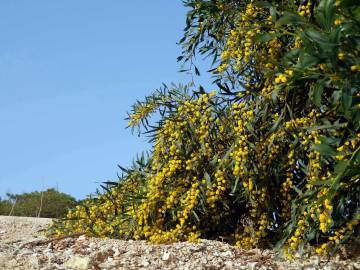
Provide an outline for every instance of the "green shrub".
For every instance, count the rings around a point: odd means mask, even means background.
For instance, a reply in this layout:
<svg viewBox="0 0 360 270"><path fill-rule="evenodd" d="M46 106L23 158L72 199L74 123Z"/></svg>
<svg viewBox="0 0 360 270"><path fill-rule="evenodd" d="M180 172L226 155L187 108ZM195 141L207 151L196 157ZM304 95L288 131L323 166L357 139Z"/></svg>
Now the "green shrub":
<svg viewBox="0 0 360 270"><path fill-rule="evenodd" d="M26 216L31 217L62 218L66 214L69 208L73 208L77 203L75 199L69 195L59 192L54 189L50 188L45 191L41 192L37 191L29 193L17 194L7 194L7 198L0 201L0 215Z"/></svg>
<svg viewBox="0 0 360 270"><path fill-rule="evenodd" d="M278 243L290 258L309 244L318 246L316 250L320 255L335 249L344 243L359 239L360 202L360 5L355 1L283 1L185 0L184 4L189 8L184 36L180 41L184 53L177 59L199 74L199 69L193 65L196 54L211 56L216 67L210 70L219 91L206 93L202 87L191 91L192 85L164 87L134 106L129 118L129 126L150 135L153 148L148 159L142 158L131 169L124 169L125 174L118 183L107 183L104 193L86 201L68 213L67 218L54 225L53 229L60 234L83 231L93 235L123 238L146 239L153 242L194 241L199 238L222 238L244 248ZM157 112L161 116L159 121L151 121L151 116Z"/></svg>

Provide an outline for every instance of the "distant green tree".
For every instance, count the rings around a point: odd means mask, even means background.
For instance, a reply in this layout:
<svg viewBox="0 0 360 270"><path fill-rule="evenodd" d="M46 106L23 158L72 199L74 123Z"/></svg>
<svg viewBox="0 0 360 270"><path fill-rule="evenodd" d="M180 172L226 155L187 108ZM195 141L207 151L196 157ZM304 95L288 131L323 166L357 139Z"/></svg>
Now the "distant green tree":
<svg viewBox="0 0 360 270"><path fill-rule="evenodd" d="M35 216L50 218L59 218L64 216L69 208L73 207L77 203L75 198L67 194L59 192L51 187L45 191L35 191L30 193L16 194L6 193L7 198L0 200L0 215L7 215L22 216L37 217Z"/></svg>

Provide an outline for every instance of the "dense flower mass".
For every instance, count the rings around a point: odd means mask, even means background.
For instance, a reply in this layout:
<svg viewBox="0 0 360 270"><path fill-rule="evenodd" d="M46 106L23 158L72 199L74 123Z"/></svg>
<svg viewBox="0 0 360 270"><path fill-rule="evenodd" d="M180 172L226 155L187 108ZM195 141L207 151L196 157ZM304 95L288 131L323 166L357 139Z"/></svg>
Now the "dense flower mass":
<svg viewBox="0 0 360 270"><path fill-rule="evenodd" d="M360 210L360 65L360 5L349 1L316 0L259 2L251 0L185 0L185 5L190 8L184 35L180 42L184 53L178 59L200 74L193 61L195 54L200 53L213 57L215 68L211 69L218 91L205 92L203 88L191 91L192 85L165 87L135 105L129 116L129 126L150 135L153 148L148 157L139 158L132 168L124 169L124 175L118 182L105 183L105 192L87 200L69 212L67 218L53 224L52 231L58 234L82 232L98 236L128 239L145 239L155 243L167 243L177 241L196 241L200 238L220 238L243 248L280 244L285 254L290 258L311 244L319 254L324 254L343 244L356 240L359 236ZM153 113L159 119L152 123L150 117Z"/></svg>

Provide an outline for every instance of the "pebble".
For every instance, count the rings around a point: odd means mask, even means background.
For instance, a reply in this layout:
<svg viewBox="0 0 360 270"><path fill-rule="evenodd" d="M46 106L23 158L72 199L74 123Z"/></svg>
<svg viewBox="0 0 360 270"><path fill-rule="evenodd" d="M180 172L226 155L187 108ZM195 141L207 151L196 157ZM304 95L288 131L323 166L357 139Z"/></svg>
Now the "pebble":
<svg viewBox="0 0 360 270"><path fill-rule="evenodd" d="M81 240L86 240L86 236L84 235L82 235L78 237L78 240L83 241Z"/></svg>
<svg viewBox="0 0 360 270"><path fill-rule="evenodd" d="M91 266L91 259L88 257L73 256L72 258L65 262L64 266L70 268L72 268L78 270L86 270L90 268Z"/></svg>
<svg viewBox="0 0 360 270"><path fill-rule="evenodd" d="M164 252L162 258L163 261L168 261L170 259L171 255L171 253L169 252Z"/></svg>
<svg viewBox="0 0 360 270"><path fill-rule="evenodd" d="M18 254L23 256L26 255L32 255L34 252L32 250L28 249L21 249L18 253Z"/></svg>
<svg viewBox="0 0 360 270"><path fill-rule="evenodd" d="M228 257L229 258L234 257L234 254L230 251L227 251L223 252L219 255L223 257Z"/></svg>

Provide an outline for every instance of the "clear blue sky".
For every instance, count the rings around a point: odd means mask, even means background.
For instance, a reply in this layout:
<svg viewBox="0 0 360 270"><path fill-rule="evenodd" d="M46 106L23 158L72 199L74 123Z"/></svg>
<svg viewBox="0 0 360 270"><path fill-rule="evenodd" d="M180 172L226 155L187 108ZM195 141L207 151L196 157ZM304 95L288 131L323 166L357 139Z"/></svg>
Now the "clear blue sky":
<svg viewBox="0 0 360 270"><path fill-rule="evenodd" d="M181 37L185 21L186 10L182 5L181 1L157 0L146 1L142 0L122 1L116 0L69 0L53 1L1 0L0 5L0 180L0 197L7 192L18 193L55 187L78 198L83 198L98 187L98 182L116 179L117 164L126 165L130 164L135 155L148 147L143 138L132 136L130 130L126 129L126 113L135 101L150 93L164 82L190 82L191 76L179 73L179 66L175 59L180 53L180 49L176 43ZM200 83L207 82L205 78Z"/></svg>

